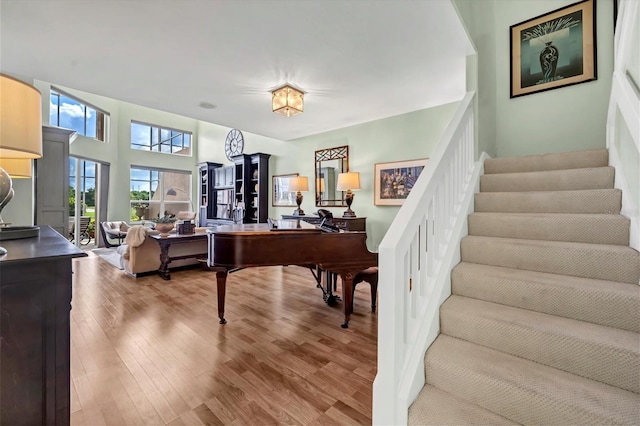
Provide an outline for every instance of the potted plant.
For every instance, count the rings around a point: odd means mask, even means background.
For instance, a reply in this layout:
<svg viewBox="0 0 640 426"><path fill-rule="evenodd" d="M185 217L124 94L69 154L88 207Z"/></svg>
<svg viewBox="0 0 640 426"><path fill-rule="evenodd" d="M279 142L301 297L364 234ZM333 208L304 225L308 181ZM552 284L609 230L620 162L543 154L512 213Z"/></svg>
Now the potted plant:
<svg viewBox="0 0 640 426"><path fill-rule="evenodd" d="M92 219L89 223L87 227L87 232L88 234L92 239L95 238L95 221Z"/></svg>
<svg viewBox="0 0 640 426"><path fill-rule="evenodd" d="M161 235L167 235L174 228L174 224L177 219L176 219L175 215L169 215L165 214L164 216L153 219L153 221L155 224L155 229L159 231Z"/></svg>
<svg viewBox="0 0 640 426"><path fill-rule="evenodd" d="M138 202L132 204L132 208L134 208L135 212L135 214L138 218L138 220L143 220L141 219L145 218L148 213L148 204L146 203Z"/></svg>

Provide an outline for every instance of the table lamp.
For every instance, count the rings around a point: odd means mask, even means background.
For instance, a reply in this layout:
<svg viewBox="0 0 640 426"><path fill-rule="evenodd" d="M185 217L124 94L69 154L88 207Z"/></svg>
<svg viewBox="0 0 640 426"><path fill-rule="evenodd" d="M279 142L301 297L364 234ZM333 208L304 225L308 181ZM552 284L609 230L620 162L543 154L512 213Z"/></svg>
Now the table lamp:
<svg viewBox="0 0 640 426"><path fill-rule="evenodd" d="M298 176L289 179L289 192L297 192L296 197L297 208L292 215L298 216L305 215L304 211L300 208L303 198L301 192L307 192L309 187L308 186L308 177L304 176Z"/></svg>
<svg viewBox="0 0 640 426"><path fill-rule="evenodd" d="M359 172L348 172L346 173L341 173L338 175L337 186L336 190L343 191L347 191L345 197L345 201L348 207L348 209L343 213L343 217L356 217L355 212L351 209L351 205L353 201L354 193L353 195L352 190L360 190L360 179Z"/></svg>
<svg viewBox="0 0 640 426"><path fill-rule="evenodd" d="M33 87L19 80L0 74L0 158L3 162L0 166L0 212L11 200L14 194L11 177L31 177L31 159L42 157L42 130L41 97L40 92ZM11 227L9 223L3 222L0 215L0 240L4 240L37 236L40 228L32 226ZM0 255L6 254L6 249L0 247Z"/></svg>

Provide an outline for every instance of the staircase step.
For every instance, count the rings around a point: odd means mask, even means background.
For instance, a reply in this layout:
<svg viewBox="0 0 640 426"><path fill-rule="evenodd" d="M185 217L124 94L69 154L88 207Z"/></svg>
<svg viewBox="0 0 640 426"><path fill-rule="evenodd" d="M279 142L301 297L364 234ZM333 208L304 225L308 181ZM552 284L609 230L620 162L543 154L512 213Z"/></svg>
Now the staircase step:
<svg viewBox="0 0 640 426"><path fill-rule="evenodd" d="M640 420L640 395L615 387L465 341L441 334L427 351L425 358L426 383L515 422L526 424L638 424Z"/></svg>
<svg viewBox="0 0 640 426"><path fill-rule="evenodd" d="M598 168L591 168L545 171L493 174L487 174L480 177L480 192L486 192L544 191L598 189L608 189L614 187L614 176L615 172L613 167L600 167Z"/></svg>
<svg viewBox="0 0 640 426"><path fill-rule="evenodd" d="M453 294L521 308L544 313L640 333L640 285L575 277L462 262L453 269L451 277Z"/></svg>
<svg viewBox="0 0 640 426"><path fill-rule="evenodd" d="M479 212L468 216L468 230L470 235L542 240L593 243L598 244L629 245L629 234L630 220L622 215L606 214L538 213L513 213Z"/></svg>
<svg viewBox="0 0 640 426"><path fill-rule="evenodd" d="M442 425L514 425L518 424L507 419L461 399L449 393L440 390L430 385L425 385L416 399L409 408L408 424L413 425L431 425L435 426Z"/></svg>
<svg viewBox="0 0 640 426"><path fill-rule="evenodd" d="M628 331L522 309L465 297L453 295L447 299L441 307L440 316L441 333L581 376L595 380L633 392L640 393L640 334Z"/></svg>
<svg viewBox="0 0 640 426"><path fill-rule="evenodd" d="M479 212L550 213L584 213L619 214L621 207L621 191L617 189L595 189L593 190L548 191L514 192L484 192L475 194L474 211Z"/></svg>
<svg viewBox="0 0 640 426"><path fill-rule="evenodd" d="M629 247L614 245L592 244L567 242L545 241L479 236L467 236L461 240L461 261L465 262L565 275L615 281L636 284L640 283L640 254L635 250Z"/></svg>
<svg viewBox="0 0 640 426"><path fill-rule="evenodd" d="M587 150L518 157L508 157L487 159L484 163L484 174L508 173L555 170L597 167L608 166L608 150L604 149L595 149L593 150Z"/></svg>

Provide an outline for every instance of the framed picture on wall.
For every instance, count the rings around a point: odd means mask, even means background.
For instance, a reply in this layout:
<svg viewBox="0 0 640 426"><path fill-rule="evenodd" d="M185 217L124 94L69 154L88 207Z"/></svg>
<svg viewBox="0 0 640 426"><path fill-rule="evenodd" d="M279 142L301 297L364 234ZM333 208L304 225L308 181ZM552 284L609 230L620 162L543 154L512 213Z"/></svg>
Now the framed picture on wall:
<svg viewBox="0 0 640 426"><path fill-rule="evenodd" d="M374 205L391 205L396 206L401 205L408 196L428 160L428 158L422 159L380 163L374 164Z"/></svg>
<svg viewBox="0 0 640 426"><path fill-rule="evenodd" d="M291 173L293 174L274 175L272 178L272 186L273 190L272 199L272 206L276 207L281 206L297 206L296 201L296 192L289 191L289 178L298 177L299 173Z"/></svg>
<svg viewBox="0 0 640 426"><path fill-rule="evenodd" d="M590 81L597 80L596 42L596 21L595 0L584 0L511 26L510 31L511 84L510 97L512 98Z"/></svg>

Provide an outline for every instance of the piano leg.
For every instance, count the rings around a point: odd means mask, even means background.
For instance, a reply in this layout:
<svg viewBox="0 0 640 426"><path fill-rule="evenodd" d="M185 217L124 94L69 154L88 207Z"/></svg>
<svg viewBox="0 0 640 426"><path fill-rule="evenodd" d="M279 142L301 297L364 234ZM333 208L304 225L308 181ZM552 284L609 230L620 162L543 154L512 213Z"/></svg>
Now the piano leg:
<svg viewBox="0 0 640 426"><path fill-rule="evenodd" d="M342 291L344 311L345 321L341 326L343 328L348 328L348 324L350 319L351 309L353 294L352 294L354 274L351 271L346 273L341 273L342 283Z"/></svg>
<svg viewBox="0 0 640 426"><path fill-rule="evenodd" d="M226 281L228 272L225 268L225 270L218 270L216 273L217 288L218 308L219 324L226 324L226 321L224 317L225 302L226 286Z"/></svg>
<svg viewBox="0 0 640 426"><path fill-rule="evenodd" d="M333 294L332 290L337 284L337 274L329 271L323 271L321 267L317 265L307 265L317 283L317 288L321 289L323 296L323 301L332 307L336 305L338 301L343 300L338 296ZM323 279L325 285L323 288Z"/></svg>

